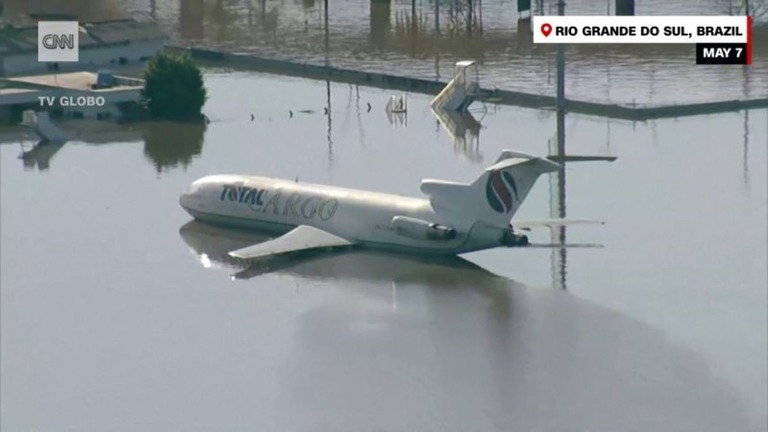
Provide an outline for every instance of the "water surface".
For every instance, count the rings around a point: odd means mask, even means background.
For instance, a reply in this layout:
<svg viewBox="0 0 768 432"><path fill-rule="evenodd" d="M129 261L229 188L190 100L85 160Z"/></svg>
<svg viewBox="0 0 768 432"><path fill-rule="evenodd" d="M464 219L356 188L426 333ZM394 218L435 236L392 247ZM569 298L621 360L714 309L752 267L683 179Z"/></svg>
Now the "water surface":
<svg viewBox="0 0 768 432"><path fill-rule="evenodd" d="M176 199L193 179L212 173L247 173L415 195L421 178L470 181L505 148L546 155L555 129L554 113L503 107L473 114L482 124L478 138L455 139L434 119L425 96L410 95L408 117L391 123L383 110L389 92L251 73L210 70L205 76L211 97L204 110L212 121L206 128L164 124L136 125L106 140L89 137L18 159L34 142L12 142L0 145L0 266L2 343L0 425L1 430L454 430L766 430L766 254L768 113L764 110L634 124L569 114L565 127L569 153L618 156L616 162L568 163L564 178L542 177L521 209L520 219L564 215L604 219L607 225L568 228L567 242L604 244L603 248L568 249L566 253L545 249L500 249L465 255L471 263L435 263L364 254L324 257L283 267L275 273L231 280L241 270L216 261L228 247L250 241L248 236L194 229ZM549 231L531 233L534 241L551 241ZM330 116L322 115L330 94Z"/></svg>
<svg viewBox="0 0 768 432"><path fill-rule="evenodd" d="M324 17L323 1L189 0L175 2L133 1L126 2L81 0L62 3L54 0L23 1L9 0L4 14L10 22L21 21L24 13L39 11L81 14L83 21L134 15L155 20L168 32L172 44L210 48L302 62L447 81L452 77L455 63L462 60L477 60L481 65L481 85L487 88L498 88L553 95L555 90L555 47L545 45L533 46L529 22L519 20L516 0L484 0L471 11L462 2L346 0L338 3L329 2L327 26ZM751 67L711 65L695 66L695 47L691 45L575 45L567 48L567 96L574 99L635 105L663 105L763 97L768 97L768 5L764 0L753 0L748 3L756 12L756 26L753 33L753 63ZM645 0L636 4L636 15L742 15L741 2L720 0L683 1ZM572 0L567 2L566 15L603 15L615 13L614 1ZM557 14L555 0L542 2L544 7L540 14Z"/></svg>

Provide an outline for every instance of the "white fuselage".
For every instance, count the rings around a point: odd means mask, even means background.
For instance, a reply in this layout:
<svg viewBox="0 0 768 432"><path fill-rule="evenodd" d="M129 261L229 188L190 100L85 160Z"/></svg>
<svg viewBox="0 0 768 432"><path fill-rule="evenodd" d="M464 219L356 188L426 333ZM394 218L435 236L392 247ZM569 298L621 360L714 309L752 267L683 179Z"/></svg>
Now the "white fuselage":
<svg viewBox="0 0 768 432"><path fill-rule="evenodd" d="M194 182L180 198L180 205L196 219L206 222L279 232L286 232L300 225L308 225L328 232L360 245L425 253L458 253L501 246L504 228L481 226L472 220L462 220L448 212L436 212L429 200L381 193L253 176L231 175L216 175L202 178ZM395 216L403 216L451 227L457 232L454 238L437 240L403 235L391 225Z"/></svg>

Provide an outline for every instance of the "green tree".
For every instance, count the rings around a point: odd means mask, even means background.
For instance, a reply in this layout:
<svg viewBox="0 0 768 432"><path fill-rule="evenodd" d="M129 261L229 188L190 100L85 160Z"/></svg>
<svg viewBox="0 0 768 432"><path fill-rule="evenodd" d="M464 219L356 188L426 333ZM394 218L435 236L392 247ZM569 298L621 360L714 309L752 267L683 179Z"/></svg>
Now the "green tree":
<svg viewBox="0 0 768 432"><path fill-rule="evenodd" d="M207 92L203 82L202 73L187 52L176 54L163 52L150 59L144 72L145 86L143 93L149 112L154 118L176 120L202 119L201 110L207 98Z"/></svg>

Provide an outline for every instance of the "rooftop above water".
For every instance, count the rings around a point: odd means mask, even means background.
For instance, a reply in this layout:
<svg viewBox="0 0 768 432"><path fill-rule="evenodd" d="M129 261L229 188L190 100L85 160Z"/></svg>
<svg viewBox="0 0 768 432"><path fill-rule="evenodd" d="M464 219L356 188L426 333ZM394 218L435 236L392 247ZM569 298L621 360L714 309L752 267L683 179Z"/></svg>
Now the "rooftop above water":
<svg viewBox="0 0 768 432"><path fill-rule="evenodd" d="M30 86L27 88L55 88L84 91L89 91L104 92L137 89L143 87L143 81L138 79L116 76L112 85L104 87L94 87L97 83L99 74L85 71L77 72L14 77L0 80L0 85L4 82L11 86Z"/></svg>
<svg viewBox="0 0 768 432"><path fill-rule="evenodd" d="M153 39L164 39L168 37L155 22L147 21L141 21L133 19L119 19L114 20L85 23L80 25L79 43L80 49L85 49L108 45L128 43L135 41ZM22 25L7 25L0 28L0 55L4 54L27 53L36 51L38 34L36 22L32 23L26 20Z"/></svg>

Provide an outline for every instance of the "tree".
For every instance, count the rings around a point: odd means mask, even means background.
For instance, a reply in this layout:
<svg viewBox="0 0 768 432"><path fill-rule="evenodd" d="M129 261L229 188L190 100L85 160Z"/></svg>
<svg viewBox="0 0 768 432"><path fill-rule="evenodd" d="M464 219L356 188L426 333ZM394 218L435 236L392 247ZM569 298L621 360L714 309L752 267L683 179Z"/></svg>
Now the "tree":
<svg viewBox="0 0 768 432"><path fill-rule="evenodd" d="M175 120L202 119L201 109L207 99L207 92L203 82L202 73L187 52L176 54L163 52L150 59L144 72L145 84L143 95L150 114L155 118Z"/></svg>
<svg viewBox="0 0 768 432"><path fill-rule="evenodd" d="M750 15L757 20L762 20L768 13L768 1L764 0L719 0L718 2L719 8L733 16L746 15Z"/></svg>

